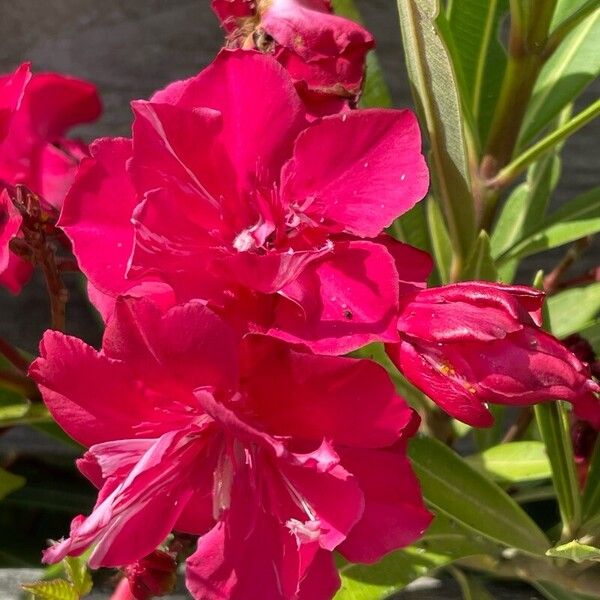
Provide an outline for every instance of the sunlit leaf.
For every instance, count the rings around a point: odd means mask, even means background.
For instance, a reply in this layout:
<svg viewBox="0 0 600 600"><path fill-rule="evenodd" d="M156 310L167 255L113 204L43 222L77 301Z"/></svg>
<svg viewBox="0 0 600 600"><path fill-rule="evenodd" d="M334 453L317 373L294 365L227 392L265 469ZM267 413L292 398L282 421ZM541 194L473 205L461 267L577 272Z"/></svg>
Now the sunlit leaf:
<svg viewBox="0 0 600 600"><path fill-rule="evenodd" d="M498 272L496 268L494 260L491 254L491 250L490 239L486 231L482 230L479 235L470 257L461 276L465 280L482 280L495 282L498 278Z"/></svg>
<svg viewBox="0 0 600 600"><path fill-rule="evenodd" d="M379 600L401 590L416 579L462 558L495 552L497 548L491 547L481 540L477 540L457 524L441 515L436 517L423 539L413 546L391 553L374 565L361 565L346 563L341 566L340 571L342 586L334 600Z"/></svg>
<svg viewBox="0 0 600 600"><path fill-rule="evenodd" d="M409 77L421 123L429 138L433 190L443 209L455 255L465 260L475 239L475 218L473 201L470 190L461 107L454 71L445 46L439 33L436 22L440 9L439 0L398 0L398 7Z"/></svg>
<svg viewBox="0 0 600 600"><path fill-rule="evenodd" d="M600 73L600 8L590 15L569 34L543 68L537 81L525 116L518 146L518 151L528 145L555 116L578 96ZM557 11L574 10L586 0L560 0Z"/></svg>
<svg viewBox="0 0 600 600"><path fill-rule="evenodd" d="M600 562L600 549L595 547L580 543L578 540L573 540L569 542L549 549L546 553L547 556L566 559L579 563L586 561L591 561Z"/></svg>
<svg viewBox="0 0 600 600"><path fill-rule="evenodd" d="M74 588L68 581L60 579L49 581L41 581L29 584L23 584L23 589L33 594L35 600L79 600L79 595Z"/></svg>
<svg viewBox="0 0 600 600"><path fill-rule="evenodd" d="M572 200L553 213L532 232L519 241L497 258L498 263L504 263L513 258L522 258L529 255L572 242L600 231L600 187L596 187Z"/></svg>
<svg viewBox="0 0 600 600"><path fill-rule="evenodd" d="M448 447L434 439L421 437L412 440L409 449L409 455L421 483L423 494L427 502L436 509L483 536L507 546L517 548L532 554L542 554L547 550L549 543L544 534L525 512L498 486L469 465Z"/></svg>
<svg viewBox="0 0 600 600"><path fill-rule="evenodd" d="M553 326L553 334L561 339L573 333L579 332L592 324L594 320L600 313L600 283L594 283L587 286L572 288L563 291L548 298L547 304Z"/></svg>
<svg viewBox="0 0 600 600"><path fill-rule="evenodd" d="M545 479L551 476L550 464L543 443L535 441L519 441L510 443L501 444L488 449L481 453L469 456L465 460L478 471L498 481L517 483Z"/></svg>
<svg viewBox="0 0 600 600"><path fill-rule="evenodd" d="M483 144L486 139L507 61L506 52L499 41L499 28L502 17L507 11L509 3L505 0L461 0L453 3L448 16L449 24L457 52L457 65L462 71L462 78L461 94L473 117L478 126L478 136Z"/></svg>

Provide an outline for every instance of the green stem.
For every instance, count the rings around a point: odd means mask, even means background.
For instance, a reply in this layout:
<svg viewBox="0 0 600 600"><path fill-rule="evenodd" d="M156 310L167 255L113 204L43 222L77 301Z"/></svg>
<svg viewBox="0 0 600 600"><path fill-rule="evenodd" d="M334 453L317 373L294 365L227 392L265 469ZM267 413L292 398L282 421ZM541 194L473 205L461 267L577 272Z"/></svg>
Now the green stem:
<svg viewBox="0 0 600 600"><path fill-rule="evenodd" d="M495 188L501 188L508 185L526 169L543 155L551 150L557 145L587 124L600 114L600 98L563 125L545 137L499 171L497 175L489 182L489 186Z"/></svg>
<svg viewBox="0 0 600 600"><path fill-rule="evenodd" d="M576 470L573 447L570 432L568 415L563 403L558 401L534 405L536 421L550 462L552 473L552 478L556 492L562 523L562 535L561 540L566 541L574 539L581 524L582 518L582 502ZM543 308L543 316L544 328L551 333L552 326L546 303ZM543 271L536 274L534 286L543 290Z"/></svg>
<svg viewBox="0 0 600 600"><path fill-rule="evenodd" d="M28 372L29 363L20 353L20 352L5 340L0 337L0 354L4 356L15 368L24 373Z"/></svg>
<svg viewBox="0 0 600 600"><path fill-rule="evenodd" d="M600 597L600 568L594 566L581 573L578 565L570 563L560 567L553 561L519 554L511 558L499 560L490 556L481 556L471 557L459 560L456 564L460 565L490 574L495 577L501 577L522 579L531 583L543 581L555 584L578 594L588 594L594 597Z"/></svg>
<svg viewBox="0 0 600 600"><path fill-rule="evenodd" d="M548 57L544 52L548 37L548 33L557 0L511 0L511 23L508 60L487 142L474 186L479 229L489 229L491 225L500 196L498 189L487 185L511 159L515 149L522 124L536 81L543 66Z"/></svg>
<svg viewBox="0 0 600 600"><path fill-rule="evenodd" d="M600 0L589 0L558 25L550 35L546 44L544 52L544 58L548 58L560 45L569 33L591 14L600 8Z"/></svg>
<svg viewBox="0 0 600 600"><path fill-rule="evenodd" d="M537 423L548 454L552 470L552 477L556 490L563 528L562 533L562 541L573 540L581 524L582 512L581 500L573 455L573 449L568 427L568 417L564 407L558 400L544 404L538 404L534 408Z"/></svg>
<svg viewBox="0 0 600 600"><path fill-rule="evenodd" d="M37 388L33 381L26 376L16 372L3 369L0 369L0 387L11 390L28 398L35 399L40 396Z"/></svg>

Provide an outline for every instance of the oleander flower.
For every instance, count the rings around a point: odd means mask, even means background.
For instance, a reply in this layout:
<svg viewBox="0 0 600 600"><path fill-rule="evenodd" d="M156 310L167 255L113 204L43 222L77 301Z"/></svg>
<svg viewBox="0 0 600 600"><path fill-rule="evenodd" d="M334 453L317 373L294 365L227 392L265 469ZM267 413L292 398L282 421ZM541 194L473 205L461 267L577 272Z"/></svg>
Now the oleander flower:
<svg viewBox="0 0 600 600"><path fill-rule="evenodd" d="M339 584L331 553L335 549L354 562L372 562L393 549L409 544L422 534L430 519L405 453L406 440L414 433L419 419L398 395L384 369L371 361L297 353L280 341L261 336L238 337L221 319L196 300L164 312L147 300L120 299L108 325L100 353L77 339L51 330L45 334L40 355L29 370L55 419L74 438L90 448L77 466L100 489L97 504L89 517L79 516L72 521L70 537L45 551L45 562L55 562L95 545L88 563L93 567L130 565L152 552L172 530L200 536L196 552L187 560L187 585L194 598L203 599L319 600L331 598Z"/></svg>
<svg viewBox="0 0 600 600"><path fill-rule="evenodd" d="M285 70L271 57L253 52L224 50L210 67L191 79L172 84L148 101L134 102L133 140L101 139L92 146L93 159L85 160L68 196L59 223L70 238L81 268L97 291L92 296L107 317L116 296L135 286L150 286L166 296L171 288L178 300L203 299L247 330L266 333L291 342L304 344L316 352L342 354L372 341L395 341L399 286L405 272L430 269L429 257L382 234L384 228L423 197L428 187L428 171L420 150L421 142L417 122L412 112L395 110L359 110L308 123L305 108Z"/></svg>
<svg viewBox="0 0 600 600"><path fill-rule="evenodd" d="M301 91L305 88L310 100L318 100L319 96L344 99L354 102L361 92L365 69L366 54L375 44L371 34L355 22L333 14L329 0L213 0L212 4L228 35L230 47L255 48L273 55L289 72L295 81L302 82Z"/></svg>
<svg viewBox="0 0 600 600"><path fill-rule="evenodd" d="M40 197L42 203L59 210L82 157L87 155L87 147L81 141L64 138L66 131L75 125L95 120L101 112L101 106L95 87L87 82L54 73L43 73L32 75L28 64L23 64L13 74L0 76L0 190L12 189L16 184L21 184ZM18 293L31 274L32 265L13 253L6 259L8 241L18 235L18 230L13 231L11 238L7 240L7 230L14 230L15 219L8 214L9 197L3 195L0 205L0 223L2 242L0 249L0 283L14 293Z"/></svg>
<svg viewBox="0 0 600 600"><path fill-rule="evenodd" d="M453 417L471 425L483 427L493 424L493 418L486 403L524 405L559 399L573 402L575 414L600 424L600 402L596 395L600 388L591 378L588 367L555 338L541 329L541 311L544 294L532 288L479 282L467 282L417 292L414 298L403 306L398 323L401 344L388 346L388 353L397 366L408 379Z"/></svg>

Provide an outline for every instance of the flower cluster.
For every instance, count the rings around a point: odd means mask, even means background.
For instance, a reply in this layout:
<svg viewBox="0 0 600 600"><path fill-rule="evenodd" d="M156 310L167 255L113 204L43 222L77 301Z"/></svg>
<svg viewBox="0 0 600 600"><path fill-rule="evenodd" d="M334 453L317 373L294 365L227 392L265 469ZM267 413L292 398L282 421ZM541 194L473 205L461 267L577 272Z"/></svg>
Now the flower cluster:
<svg viewBox="0 0 600 600"><path fill-rule="evenodd" d="M424 197L430 185L416 117L408 110L356 109L372 38L362 27L332 14L328 0L212 0L227 35L227 45L207 69L134 103L131 138L101 138L88 148L62 137L69 126L96 118L100 106L93 88L82 82L53 75L30 76L27 65L0 81L0 273L13 273L12 241L22 235L23 217L16 193L22 184L45 205L61 211L56 227L68 238L79 267L88 279L89 296L106 323L101 351L59 331L47 331L30 372L53 416L69 435L88 448L77 467L100 492L92 514L74 518L69 536L45 551L44 560L52 563L92 548L89 566L124 567L133 595L144 599L172 584L172 557L157 549L174 532L197 537L196 551L186 559L186 585L196 599L329 600L339 586L333 551L353 562L369 563L420 538L431 520L405 451L420 422L416 414L396 392L387 372L373 361L342 356L371 342L382 343L402 374L451 415L474 426L492 425L488 403L524 405L557 399L571 401L576 414L600 427L597 387L586 364L540 327L543 294L530 288L471 281L428 290L431 257L385 233L387 227Z"/></svg>
<svg viewBox="0 0 600 600"><path fill-rule="evenodd" d="M0 77L0 284L16 294L31 275L32 265L9 249L9 242L16 237L22 237L20 231L23 219L32 216L24 206L15 207L11 198L15 196L15 187L22 187L42 199L42 210L47 216L60 210L66 193L72 182L80 160L88 154L87 146L81 141L64 137L70 127L97 119L101 111L101 105L95 87L87 82L54 73L32 74L28 64L23 64L14 73Z"/></svg>

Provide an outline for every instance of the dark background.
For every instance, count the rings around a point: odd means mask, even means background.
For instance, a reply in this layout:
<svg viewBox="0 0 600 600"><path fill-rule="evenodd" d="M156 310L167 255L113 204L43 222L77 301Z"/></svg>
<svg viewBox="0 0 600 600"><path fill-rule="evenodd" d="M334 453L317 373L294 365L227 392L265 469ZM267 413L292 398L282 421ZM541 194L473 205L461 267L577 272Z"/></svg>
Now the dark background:
<svg viewBox="0 0 600 600"><path fill-rule="evenodd" d="M129 135L131 115L128 105L131 99L148 97L153 91L176 79L188 77L201 69L211 61L222 44L222 34L211 10L209 0L60 0L0 0L0 38L2 46L0 57L0 72L8 72L23 60L32 60L35 70L56 70L88 79L99 87L105 106L104 116L95 124L80 128L79 133L88 139L106 135ZM396 106L412 106L403 60L394 0L357 0L367 26L376 36L379 54ZM34 353L41 333L48 323L47 304L39 277L16 298L0 288L0 336ZM598 144L600 125L598 121L590 125L569 142L564 152L563 177L554 202L559 203L598 184ZM99 330L92 314L81 297L75 281L71 281L72 297L68 310L69 331L93 343L99 342ZM557 258L556 254L531 259L520 276L527 282L537 268L551 266ZM580 103L587 106L600 92L598 80L581 98ZM598 245L586 255L585 267L598 261Z"/></svg>

